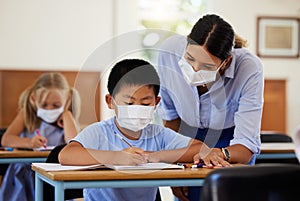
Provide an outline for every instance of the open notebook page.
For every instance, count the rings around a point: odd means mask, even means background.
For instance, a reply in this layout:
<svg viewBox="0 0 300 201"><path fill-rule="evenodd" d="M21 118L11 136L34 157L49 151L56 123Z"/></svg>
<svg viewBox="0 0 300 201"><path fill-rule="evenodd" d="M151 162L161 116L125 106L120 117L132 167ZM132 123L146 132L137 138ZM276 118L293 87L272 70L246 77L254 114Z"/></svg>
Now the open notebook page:
<svg viewBox="0 0 300 201"><path fill-rule="evenodd" d="M82 166L68 166L62 165L58 163L33 163L31 164L35 166L46 171L57 171L76 170L85 170L103 168L108 168L118 170L150 170L169 169L184 169L184 167L179 165L174 164L162 163L149 163L133 166L113 165L107 165L101 164Z"/></svg>

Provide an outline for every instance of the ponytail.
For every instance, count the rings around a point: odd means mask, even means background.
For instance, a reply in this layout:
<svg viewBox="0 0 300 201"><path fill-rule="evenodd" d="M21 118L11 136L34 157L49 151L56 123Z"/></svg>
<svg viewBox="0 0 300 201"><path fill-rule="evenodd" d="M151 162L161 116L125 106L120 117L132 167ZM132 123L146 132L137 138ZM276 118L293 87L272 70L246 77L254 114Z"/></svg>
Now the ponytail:
<svg viewBox="0 0 300 201"><path fill-rule="evenodd" d="M240 48L247 47L248 46L247 42L248 41L244 39L237 34L235 34L234 47L235 48Z"/></svg>
<svg viewBox="0 0 300 201"><path fill-rule="evenodd" d="M20 95L19 104L19 108L24 111L24 121L26 129L31 133L34 132L35 128L39 127L39 126L41 122L36 116L37 109L31 99L31 95L32 95L34 90L33 87L31 87L27 89Z"/></svg>
<svg viewBox="0 0 300 201"><path fill-rule="evenodd" d="M77 121L80 115L81 107L81 101L80 96L78 92L75 88L70 88L69 93L70 91L70 102L71 100L68 110L70 110L75 120Z"/></svg>

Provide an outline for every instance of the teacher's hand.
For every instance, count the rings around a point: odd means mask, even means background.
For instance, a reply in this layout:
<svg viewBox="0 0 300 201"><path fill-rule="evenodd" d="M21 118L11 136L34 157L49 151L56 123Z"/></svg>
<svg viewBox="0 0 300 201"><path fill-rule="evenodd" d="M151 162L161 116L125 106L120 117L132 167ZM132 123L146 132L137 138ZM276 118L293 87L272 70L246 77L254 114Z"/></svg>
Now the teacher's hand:
<svg viewBox="0 0 300 201"><path fill-rule="evenodd" d="M227 167L232 166L228 162L224 160L222 152L221 152L220 148L211 148L209 152L202 153L200 152L194 156L194 164L203 164L207 167L211 168L216 167Z"/></svg>
<svg viewBox="0 0 300 201"><path fill-rule="evenodd" d="M173 194L181 201L189 201L188 196L187 198L188 194L188 187L171 187Z"/></svg>

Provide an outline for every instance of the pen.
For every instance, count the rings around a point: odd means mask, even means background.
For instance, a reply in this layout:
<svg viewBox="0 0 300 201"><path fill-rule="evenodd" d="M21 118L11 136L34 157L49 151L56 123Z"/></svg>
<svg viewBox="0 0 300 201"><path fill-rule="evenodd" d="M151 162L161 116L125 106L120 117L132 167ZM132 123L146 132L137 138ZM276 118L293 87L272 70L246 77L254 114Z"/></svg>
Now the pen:
<svg viewBox="0 0 300 201"><path fill-rule="evenodd" d="M41 136L41 134L39 130L39 129L34 130L36 131L36 135ZM46 143L45 144L44 142L43 147L46 148Z"/></svg>
<svg viewBox="0 0 300 201"><path fill-rule="evenodd" d="M191 169L192 168L203 168L204 164L196 164L192 165Z"/></svg>
<svg viewBox="0 0 300 201"><path fill-rule="evenodd" d="M189 167L185 164L183 163L177 163L177 165L182 166L185 168Z"/></svg>
<svg viewBox="0 0 300 201"><path fill-rule="evenodd" d="M133 147L129 142L124 139L121 135L115 132L114 132L116 136L124 142L130 147Z"/></svg>
<svg viewBox="0 0 300 201"><path fill-rule="evenodd" d="M0 150L11 151L13 151L13 148L11 147L0 147Z"/></svg>

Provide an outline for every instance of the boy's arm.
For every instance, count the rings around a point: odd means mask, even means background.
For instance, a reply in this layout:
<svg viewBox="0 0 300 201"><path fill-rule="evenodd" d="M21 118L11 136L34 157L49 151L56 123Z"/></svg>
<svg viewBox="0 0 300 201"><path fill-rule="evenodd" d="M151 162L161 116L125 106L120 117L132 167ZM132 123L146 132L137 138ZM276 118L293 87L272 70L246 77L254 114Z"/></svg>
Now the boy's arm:
<svg viewBox="0 0 300 201"><path fill-rule="evenodd" d="M149 161L154 162L166 162L170 163L179 162L184 162L188 163L193 162L193 158L195 154L198 154L200 150L203 151L208 151L209 153L209 148L202 142L198 140L192 139L191 140L188 146L183 148L171 150L164 150L156 152L149 153L148 158Z"/></svg>
<svg viewBox="0 0 300 201"><path fill-rule="evenodd" d="M63 165L85 165L102 164L125 165L135 165L139 164L146 163L145 157L141 154L134 152L133 154L130 150L114 151L88 149L84 148L79 142L73 141L67 145L63 148L59 154L59 162Z"/></svg>

